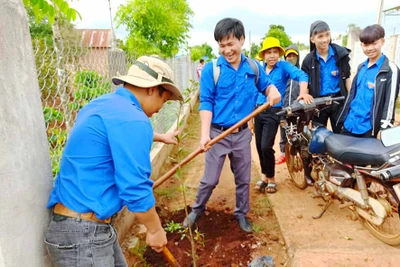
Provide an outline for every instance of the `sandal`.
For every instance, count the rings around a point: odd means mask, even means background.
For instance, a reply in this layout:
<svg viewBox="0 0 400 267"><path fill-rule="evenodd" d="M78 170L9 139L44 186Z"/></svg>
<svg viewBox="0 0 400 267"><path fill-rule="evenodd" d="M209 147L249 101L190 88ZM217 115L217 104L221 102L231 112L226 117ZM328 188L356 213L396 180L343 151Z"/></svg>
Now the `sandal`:
<svg viewBox="0 0 400 267"><path fill-rule="evenodd" d="M257 185L253 188L257 189L260 193L265 193L265 189L268 185L268 183L263 181L264 180L260 180L255 184Z"/></svg>
<svg viewBox="0 0 400 267"><path fill-rule="evenodd" d="M285 155L283 155L279 156L275 161L275 164L278 165L286 162L286 158Z"/></svg>
<svg viewBox="0 0 400 267"><path fill-rule="evenodd" d="M277 184L274 182L269 182L266 187L266 190L264 190L268 193L272 194L277 192Z"/></svg>

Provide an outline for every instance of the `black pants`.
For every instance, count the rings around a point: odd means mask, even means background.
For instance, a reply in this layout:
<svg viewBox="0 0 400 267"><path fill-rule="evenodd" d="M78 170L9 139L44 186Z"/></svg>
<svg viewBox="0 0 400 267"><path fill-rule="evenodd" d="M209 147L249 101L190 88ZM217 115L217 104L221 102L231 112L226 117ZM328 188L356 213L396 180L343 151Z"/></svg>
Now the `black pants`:
<svg viewBox="0 0 400 267"><path fill-rule="evenodd" d="M256 145L262 172L264 174L269 178L275 177L275 152L273 148L275 139L280 122L280 118L276 114L276 112L281 111L281 108L270 108L255 117L255 131Z"/></svg>
<svg viewBox="0 0 400 267"><path fill-rule="evenodd" d="M333 133L340 133L342 129L343 125L343 123L338 123L338 118L342 109L342 106L334 103L333 104L319 112L319 115L314 116L313 121L314 123L318 123L322 125L327 126L328 119L330 119Z"/></svg>
<svg viewBox="0 0 400 267"><path fill-rule="evenodd" d="M285 148L287 143L287 139L285 130L281 125L280 128L280 142L279 144L281 153L284 154L285 154Z"/></svg>
<svg viewBox="0 0 400 267"><path fill-rule="evenodd" d="M374 136L372 136L372 130L365 132L367 133L361 134L356 134L349 132L344 126L341 132L341 134L355 137L366 138L374 138Z"/></svg>

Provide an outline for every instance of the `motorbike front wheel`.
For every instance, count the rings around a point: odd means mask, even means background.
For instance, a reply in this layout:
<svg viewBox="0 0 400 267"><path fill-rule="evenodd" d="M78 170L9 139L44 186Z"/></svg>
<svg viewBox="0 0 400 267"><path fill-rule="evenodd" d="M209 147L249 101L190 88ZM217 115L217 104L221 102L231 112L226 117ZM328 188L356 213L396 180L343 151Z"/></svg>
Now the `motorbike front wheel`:
<svg viewBox="0 0 400 267"><path fill-rule="evenodd" d="M304 168L303 161L302 159L299 151L292 151L290 150L294 149L288 142L285 147L285 150L286 162L289 173L292 180L296 186L297 187L303 190L308 186L305 174L304 173Z"/></svg>
<svg viewBox="0 0 400 267"><path fill-rule="evenodd" d="M360 218L363 222L365 226L370 232L374 236L381 241L389 245L396 246L400 245L400 218L398 212L398 206L399 204L396 197L392 195L391 191L383 184L379 181L369 177L364 177L367 188L368 193L370 197L376 199L386 208L387 216L382 224L378 226L366 220L360 216ZM357 183L354 189L358 190Z"/></svg>

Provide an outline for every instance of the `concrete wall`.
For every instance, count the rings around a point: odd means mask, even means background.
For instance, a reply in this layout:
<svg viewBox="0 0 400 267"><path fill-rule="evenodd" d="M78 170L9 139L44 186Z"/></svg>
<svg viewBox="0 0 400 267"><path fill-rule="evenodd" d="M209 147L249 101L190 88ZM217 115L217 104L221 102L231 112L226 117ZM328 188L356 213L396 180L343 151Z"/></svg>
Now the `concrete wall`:
<svg viewBox="0 0 400 267"><path fill-rule="evenodd" d="M34 59L25 11L21 0L0 0L0 120L0 251L0 267L23 266L37 267L50 266L43 242L43 234L48 222L49 214L45 207L52 184L52 180L48 147L40 98L39 88L34 65Z"/></svg>

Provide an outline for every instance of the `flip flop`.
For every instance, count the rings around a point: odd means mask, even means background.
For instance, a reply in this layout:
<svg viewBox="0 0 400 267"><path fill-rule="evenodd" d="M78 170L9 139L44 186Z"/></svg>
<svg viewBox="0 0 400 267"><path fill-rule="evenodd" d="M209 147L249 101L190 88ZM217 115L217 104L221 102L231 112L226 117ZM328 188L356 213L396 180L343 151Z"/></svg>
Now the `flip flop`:
<svg viewBox="0 0 400 267"><path fill-rule="evenodd" d="M275 161L275 164L278 165L286 162L286 158L285 155L283 155L279 156Z"/></svg>
<svg viewBox="0 0 400 267"><path fill-rule="evenodd" d="M266 190L265 191L270 194L276 193L277 191L277 184L274 182L269 182L266 187Z"/></svg>
<svg viewBox="0 0 400 267"><path fill-rule="evenodd" d="M263 181L264 180L260 180L255 184L257 185L253 188L257 189L260 193L265 193L265 189L268 185L269 184Z"/></svg>

